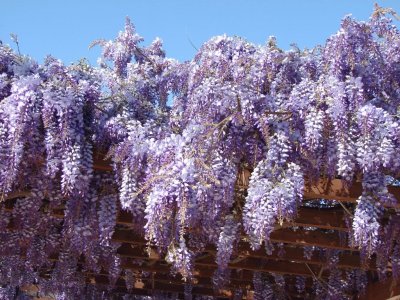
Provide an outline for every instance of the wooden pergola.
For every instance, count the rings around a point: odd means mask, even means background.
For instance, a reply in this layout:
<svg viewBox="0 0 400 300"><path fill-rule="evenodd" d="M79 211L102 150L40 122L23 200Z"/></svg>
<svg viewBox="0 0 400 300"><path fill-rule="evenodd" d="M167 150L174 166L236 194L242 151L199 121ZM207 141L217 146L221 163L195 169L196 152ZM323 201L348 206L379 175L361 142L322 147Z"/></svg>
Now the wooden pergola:
<svg viewBox="0 0 400 300"><path fill-rule="evenodd" d="M316 185L306 185L304 196L304 205L299 208L297 219L290 223L276 224L276 228L271 235L271 241L279 245L269 256L263 247L256 251L252 250L244 235L228 267L231 271L230 283L221 291L216 291L213 286L212 277L217 267L215 260L216 248L210 245L195 260L195 278L192 291L193 295L205 295L214 296L218 299L231 299L235 290L239 288L247 291L247 299L252 299L253 271L265 273L267 277L272 273L285 275L286 293L293 299L304 299L310 297L313 278L326 282L329 275L326 258L315 253L308 259L304 257L304 247L311 246L327 249L342 249L337 267L343 269L362 269L367 271L369 282L365 295L352 295L354 299L388 299L400 294L400 284L390 276L384 282L378 282L374 256L364 264L361 259L359 251L349 245L346 234L349 230L346 219L351 218L351 205L355 204L362 191L361 182L354 182L349 189L340 179L322 180ZM112 239L121 245L117 251L120 256L125 258L122 268L149 273L147 277L137 278L130 293L140 295L151 295L156 291L178 294L183 300L185 283L179 275L174 276L170 275L170 265L153 249L148 247L147 241L132 230L132 215L125 211L119 211L117 218L117 224ZM108 274L98 274L86 273L85 276L88 284L108 284ZM95 155L94 170L109 172L113 170L109 162L104 160L102 155ZM5 204L7 210L12 210L16 199L30 195L28 190L8 195ZM241 169L237 182L238 189L245 191L251 171ZM295 286L296 276L306 277L306 288L304 293L299 294ZM123 275L116 283L115 293L128 293ZM391 186L387 187L399 202L393 209L400 207L400 187ZM322 206L306 205L325 198L330 205ZM63 207L52 211L53 216L60 218L64 217ZM27 292L32 292L33 287L24 287ZM391 207L387 214L391 213Z"/></svg>

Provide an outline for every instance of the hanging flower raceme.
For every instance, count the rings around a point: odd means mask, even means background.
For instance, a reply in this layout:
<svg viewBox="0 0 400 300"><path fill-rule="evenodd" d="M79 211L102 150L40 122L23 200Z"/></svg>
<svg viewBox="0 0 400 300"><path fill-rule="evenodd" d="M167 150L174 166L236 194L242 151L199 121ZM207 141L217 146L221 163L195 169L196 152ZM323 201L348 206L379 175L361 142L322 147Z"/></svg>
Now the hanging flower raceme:
<svg viewBox="0 0 400 300"><path fill-rule="evenodd" d="M267 154L267 158L261 161L257 166L251 175L248 192L244 209L244 215L243 217L245 229L251 238L251 243L253 248L258 249L264 240L268 241L270 233L273 231L274 226L277 221L281 223L285 220L289 220L295 217L298 203L301 199L304 185L304 180L302 175L300 166L295 163L288 162L290 151L289 142L286 136L280 132L274 136Z"/></svg>
<svg viewBox="0 0 400 300"><path fill-rule="evenodd" d="M380 220L384 212L384 205L389 206L393 205L396 201L393 196L388 191L385 176L379 172L371 172L364 175L363 182L363 193L357 201L357 206L353 222L353 235L355 244L361 248L364 253L370 255L378 250L381 233L382 230Z"/></svg>
<svg viewBox="0 0 400 300"><path fill-rule="evenodd" d="M11 95L1 102L0 111L0 146L2 150L0 164L1 168L0 175L0 192L3 194L10 192L19 180L18 176L21 168L25 170L26 158L28 142L25 137L32 136L32 144L38 143L40 123L40 109L42 102L39 91L41 80L39 76L36 74L16 79L11 88ZM44 153L35 153L36 157Z"/></svg>

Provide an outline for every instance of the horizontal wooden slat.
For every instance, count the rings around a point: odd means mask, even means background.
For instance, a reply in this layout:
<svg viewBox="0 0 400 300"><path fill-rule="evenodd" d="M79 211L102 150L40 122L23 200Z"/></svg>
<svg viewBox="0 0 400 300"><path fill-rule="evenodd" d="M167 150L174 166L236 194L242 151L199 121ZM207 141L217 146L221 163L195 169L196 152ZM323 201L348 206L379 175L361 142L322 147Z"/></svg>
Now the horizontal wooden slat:
<svg viewBox="0 0 400 300"><path fill-rule="evenodd" d="M306 246L314 246L323 248L343 250L351 250L356 251L356 249L348 246L346 242L341 242L339 235L335 232L322 232L317 230L309 231L302 229L295 230L284 228L275 231L271 233L271 241L274 242L285 243ZM146 245L146 240L133 232L128 230L115 230L113 237L114 241L122 243L130 243L138 245ZM240 251L252 251L248 243L242 243L241 246Z"/></svg>
<svg viewBox="0 0 400 300"><path fill-rule="evenodd" d="M232 291L239 287L245 290L253 288L253 280L243 280L241 285L232 284L232 277L230 282L225 286L221 293L214 289L213 285L212 278L201 278L201 280L197 280L193 284L193 288L192 293L195 295L208 295L223 298L232 298L227 295L232 295ZM184 282L176 278L171 277L159 276L159 274L151 274L150 276L140 279L136 285L136 289L143 291L150 290L154 291L159 289L164 290L165 285L174 286L174 290L166 290L169 291L175 291L179 293L179 285L183 295L183 288ZM92 284L99 284L108 285L108 276L105 274L89 274L90 282ZM286 278L286 287L292 296L299 296L295 286L295 278L290 279ZM116 287L122 289L119 291L125 291L125 280L121 278L117 280ZM310 289L312 286L312 280L306 280L306 289ZM269 279L273 284L274 280L273 277L269 275Z"/></svg>
<svg viewBox="0 0 400 300"><path fill-rule="evenodd" d="M340 209L321 209L304 207L300 207L298 211L298 216L291 222L285 222L282 224L284 227L291 226L295 226L316 227L324 229L330 229L334 230L349 231L344 220L344 212ZM117 220L117 224L124 225L132 225L132 214L127 211L122 210L118 212ZM64 213L62 208L58 209L53 209L53 216L60 218L64 218ZM8 211L12 211L14 202L11 198L11 200L6 201L6 208ZM24 193L20 193L20 195L27 195Z"/></svg>
<svg viewBox="0 0 400 300"><path fill-rule="evenodd" d="M391 276L384 281L378 282L370 282L368 285L364 294L359 296L359 300L396 300L400 299L400 279L395 279Z"/></svg>
<svg viewBox="0 0 400 300"><path fill-rule="evenodd" d="M346 241L342 241L337 233L338 232L324 232L317 230L311 230L299 229L295 231L287 228L272 231L270 238L272 242L285 243L306 246L315 246L323 248L343 250L351 250L356 251L356 249L349 247ZM145 245L146 241L144 238L139 236L132 231L128 230L115 230L113 237L113 241L124 243L130 243L138 245ZM241 243L239 251L252 251L248 243Z"/></svg>
<svg viewBox="0 0 400 300"><path fill-rule="evenodd" d="M298 211L298 215L295 220L294 223L295 226L318 227L318 228L327 229L348 231L348 228L345 222L344 217L344 211L341 209L321 209L301 207Z"/></svg>
<svg viewBox="0 0 400 300"><path fill-rule="evenodd" d="M279 242L284 243L295 244L305 246L315 246L323 248L331 249L346 250L357 250L347 245L347 241L341 239L337 232L325 232L318 230L308 230L302 229L294 230L287 228L276 230L271 233L270 240L273 242Z"/></svg>
<svg viewBox="0 0 400 300"><path fill-rule="evenodd" d="M270 256L265 252L264 248L254 251L248 250L240 251L233 256L232 262L236 261L240 261L250 257L259 259L280 260L289 261L299 263L305 263L315 265L326 265L327 261L325 257L321 257L318 252L314 252L309 259L305 258L303 248L299 247L293 247L288 245L284 245L282 250L283 254L280 256L280 249L276 246ZM366 269L375 270L376 268L374 259L372 259L364 265L361 264L360 257L358 252L344 252L339 255L338 267L345 269ZM118 249L118 254L124 257L144 259L149 259L149 255L146 251L145 247L143 246L129 244L123 243ZM210 257L215 262L215 258L216 250L209 246L207 250L209 254L206 259ZM152 259L162 259L154 254ZM232 263L232 267L236 267L236 264ZM202 259L198 259L197 261L202 261ZM244 266L243 269L247 269Z"/></svg>
<svg viewBox="0 0 400 300"><path fill-rule="evenodd" d="M317 198L331 200L336 200L344 202L355 203L362 193L362 184L359 182L353 182L349 188L342 179L325 180L321 179L317 185L306 186L304 194L304 198ZM387 206L389 207L400 208L400 187L394 186L388 186L388 190L397 200L397 204L393 206Z"/></svg>
<svg viewBox="0 0 400 300"><path fill-rule="evenodd" d="M176 281L172 280L169 282L160 281L149 278L149 280L144 280L141 288L135 288L139 290L160 291L184 294L184 282L178 283ZM192 289L192 295L202 295L223 297L223 298L228 299L231 295L225 296L220 294L212 288L198 287L195 284ZM91 283L102 284L107 285L109 282L107 276L103 275L94 275L88 280L91 280ZM125 283L121 278L117 282L117 287L114 291L119 291L122 293L126 293L128 292L125 287Z"/></svg>

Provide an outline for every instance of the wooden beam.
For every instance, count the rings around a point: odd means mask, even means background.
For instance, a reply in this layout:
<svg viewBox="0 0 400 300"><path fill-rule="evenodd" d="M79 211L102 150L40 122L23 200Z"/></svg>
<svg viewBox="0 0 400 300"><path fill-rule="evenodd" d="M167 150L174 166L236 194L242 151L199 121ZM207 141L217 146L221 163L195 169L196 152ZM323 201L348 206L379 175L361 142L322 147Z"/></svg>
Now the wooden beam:
<svg viewBox="0 0 400 300"><path fill-rule="evenodd" d="M354 182L350 185L347 185L342 179L320 179L317 184L310 184L306 183L305 190L303 195L305 199L312 199L317 198L331 200L337 200L345 202L355 203L357 199L362 193L362 186L360 182ZM111 159L105 159L105 154L99 151L94 151L93 156L93 168L94 170L110 172L113 171ZM240 188L247 189L248 187L251 170L243 169L238 172L236 186ZM394 207L396 208L400 208L400 187L394 186L388 186L389 193L392 193L398 202ZM8 195L5 199L8 199L19 196L17 195L26 192L16 192Z"/></svg>
<svg viewBox="0 0 400 300"><path fill-rule="evenodd" d="M311 184L306 182L306 184L303 195L305 199L318 199L335 200L352 203L356 203L356 201L362 193L362 186L361 182L354 181L353 183L349 185L344 181L340 179L320 179L317 184ZM251 174L251 170L244 169L239 172L237 180L237 186L242 189L247 189L249 184L249 179ZM391 207L400 208L400 187L394 186L388 186L389 193L392 193L397 200L397 204Z"/></svg>
<svg viewBox="0 0 400 300"><path fill-rule="evenodd" d="M361 196L362 192L362 186L361 182L353 182L350 187L342 180L340 179L327 180L321 179L317 185L307 185L304 192L304 198L308 198L310 199L317 198L331 200L336 200L344 202L356 203L357 199ZM400 208L400 187L394 186L388 186L388 190L397 200L397 204L393 206L388 206L386 207Z"/></svg>
<svg viewBox="0 0 400 300"><path fill-rule="evenodd" d="M149 280L144 280L141 288L135 288L140 290L169 292L183 294L184 292L184 282L178 283L175 281L171 280L171 282L161 282L157 280L153 280L149 278ZM228 299L231 295L227 296L220 294L212 288L200 287L193 285L192 294L197 295L213 296L222 297ZM95 284L102 284L106 285L109 283L108 276L104 275L93 275L91 278L93 284L93 278ZM126 288L125 281L119 278L116 285L120 293L129 293Z"/></svg>
<svg viewBox="0 0 400 300"><path fill-rule="evenodd" d="M396 299L400 299L400 281L398 278L397 280L390 276L390 277L383 281L379 282L374 282L368 283L365 293L362 295L360 295L358 299L363 300L385 300L393 298Z"/></svg>
<svg viewBox="0 0 400 300"><path fill-rule="evenodd" d="M315 246L323 248L343 250L349 250L356 251L358 250L349 246L347 240L341 240L340 236L335 232L323 232L319 230L310 230L300 229L294 230L287 228L276 230L271 233L270 240L277 243L284 243L305 246ZM123 243L127 243L139 245L146 245L146 240L142 237L130 230L117 230L114 233L112 239L116 242ZM241 243L239 247L239 251L252 251L248 243Z"/></svg>
<svg viewBox="0 0 400 300"><path fill-rule="evenodd" d="M319 253L313 252L310 259L304 258L304 249L301 247L294 247L290 245L283 245L283 255L280 255L278 247L275 247L274 251L269 255L266 254L264 248L262 248L256 251L246 251L239 253L240 256L256 258L265 259L270 259L291 261L299 263L304 263L315 265L325 265L328 263L325 258L320 256ZM363 269L376 270L375 259L372 259L368 262L365 265L361 264L360 257L358 252L350 252L347 251L340 253L339 258L338 267L344 269Z"/></svg>
<svg viewBox="0 0 400 300"><path fill-rule="evenodd" d="M149 277L147 278L142 278L142 283L140 284L140 288L134 288L130 293L126 288L125 280L121 278L117 280L117 282L113 292L125 294L142 295L149 295L151 296L154 291L168 292L177 294L178 299L184 299L184 281L178 282L173 279L169 281L167 280L160 280L155 277ZM252 279L247 285L237 286L229 284L220 291L214 289L210 277L209 279L211 284L202 286L195 283L193 285L192 294L195 295L211 296L215 299L232 299L234 291L238 286L248 292L246 293L252 292L248 289L253 289ZM295 280L286 280L286 288L287 294L291 297L303 299L307 295L311 294L312 281L306 281L306 292L301 294L298 293L295 284ZM108 276L103 274L98 275L92 275L87 281L87 283L104 285L106 287L108 283ZM271 282L275 281L274 280L271 275Z"/></svg>
<svg viewBox="0 0 400 300"><path fill-rule="evenodd" d="M340 179L334 179L330 181L323 180L321 179L317 185L306 186L303 195L304 199L317 199L336 200L349 203L356 203L357 199L361 196L362 190L362 186L360 182L355 182L349 187ZM393 206L385 205L387 207L400 208L400 187L394 186L388 186L388 191L397 199L397 203ZM3 200L8 200L20 197L25 197L30 195L30 191L16 191L8 194ZM100 169L103 171L108 168L106 168L101 165L95 168Z"/></svg>
<svg viewBox="0 0 400 300"><path fill-rule="evenodd" d="M341 239L337 231L329 232L325 232L317 229L313 230L309 230L302 228L295 229L287 228L281 228L283 229L278 229L272 232L270 236L270 241L277 243L283 243L301 246L314 246L322 248L356 251L358 250L349 246L348 247L347 239Z"/></svg>
<svg viewBox="0 0 400 300"><path fill-rule="evenodd" d="M256 271L266 273L273 273L285 275L287 274L291 275L307 277L312 277L312 274L309 270L304 264L293 262L287 261L271 260L249 259L244 260L235 264L229 264L228 267L230 269L241 269L251 271ZM214 260L209 258L205 260L195 263L196 266L210 267L214 268L218 267ZM318 272L319 268L316 266L314 271Z"/></svg>
<svg viewBox="0 0 400 300"><path fill-rule="evenodd" d="M241 282L241 284L232 284L232 280L233 276L231 276L230 282L224 288L221 293L214 289L214 287L211 276L210 277L197 279L193 282L193 294L214 296L223 298L231 296L236 288L249 289L253 289L253 282L252 275L250 280ZM175 287L172 291L176 291L180 294L179 289L183 292L184 281L178 278L162 276L156 273L149 276L141 278L134 282L141 282L134 288L141 290L156 290L163 286L168 285ZM86 278L89 278L91 284L97 284L108 285L108 274L88 274ZM285 281L287 290L290 290L291 295L298 295L295 285L296 281L295 278L287 278ZM126 289L125 279L121 276L116 283L116 288ZM306 289L310 289L313 283L312 280L306 279ZM275 281L271 275L266 277L273 282Z"/></svg>
<svg viewBox="0 0 400 300"><path fill-rule="evenodd" d="M242 280L240 286L232 282L232 275L229 282L231 283L226 284L223 289L224 293L219 293L214 287L211 277L207 278L200 278L200 280L195 279L195 282L193 282L193 286L197 290L192 294L200 294L205 291L212 291L214 292L213 296L221 297L228 297L228 295L233 293L236 288L241 288L245 290L252 289L253 287L253 279L246 281L244 285ZM141 284L137 285L143 289L152 288L151 283L154 279L154 282L169 285L184 286L184 281L178 279L170 276L166 278L161 277L157 274L153 274L146 278L140 278ZM296 281L295 278L285 278L286 285L286 289L291 292L289 293L294 296L299 295L297 289L295 285ZM91 278L93 278L92 283L97 279L97 283L102 284L107 284L108 280L108 274L90 274ZM116 286L119 287L126 288L125 279L121 278L117 282ZM306 290L310 291L313 284L312 280L306 280ZM271 282L274 282L274 278L271 276L267 276ZM154 288L159 287L156 283ZM202 295L208 295L207 293Z"/></svg>
<svg viewBox="0 0 400 300"><path fill-rule="evenodd" d="M112 165L111 167L112 161L109 159L105 159L105 154L98 152L94 152L93 157L93 169L100 171L112 172L113 170Z"/></svg>
<svg viewBox="0 0 400 300"><path fill-rule="evenodd" d="M256 251L244 250L246 251L240 251L232 258L231 263L233 267L236 266L235 257L241 259L236 259L237 262L250 258L264 259L285 261L322 266L328 263L325 258L320 256L319 253L313 253L310 259L304 258L304 251L302 247L295 247L288 245L283 245L283 255L280 255L278 247L275 247L274 251L269 256L265 251L263 247ZM339 258L338 267L342 269L363 269L376 270L375 259L373 258L365 264L361 264L360 257L358 252L347 252L340 253ZM117 253L122 257L145 259L149 259L149 257L144 246L130 244L124 243L118 248ZM195 260L199 262L208 261L209 258L215 262L216 249L209 250L213 247L208 247L208 255ZM248 269L244 267L243 269Z"/></svg>
<svg viewBox="0 0 400 300"><path fill-rule="evenodd" d="M294 226L316 227L324 229L340 230L345 231L349 230L344 219L344 213L342 209L318 209L314 208L300 207L298 210L298 215L294 222Z"/></svg>
<svg viewBox="0 0 400 300"><path fill-rule="evenodd" d="M345 231L349 231L344 219L344 213L342 209L323 209L304 207L300 207L298 210L298 215L293 222L285 222L281 225L285 227L292 226L317 227L319 228ZM117 217L117 224L129 226L133 224L133 219L132 215L129 211L119 210ZM62 207L59 208L53 209L52 215L56 217L60 219L64 217L64 212ZM5 201L5 206L7 211L12 211L15 203L15 198ZM20 192L22 193L17 193L20 197L27 196L29 193L24 193Z"/></svg>
<svg viewBox="0 0 400 300"><path fill-rule="evenodd" d="M342 209L320 209L304 207L300 207L298 210L298 215L293 222L284 222L282 226L295 226L316 227L324 229L328 229L345 231L349 230L345 222L344 217L344 213ZM132 216L130 212L121 210L118 215L117 220L118 224L128 225L132 225Z"/></svg>
<svg viewBox="0 0 400 300"><path fill-rule="evenodd" d="M360 182L354 182L350 185L346 184L342 179L320 179L317 184L310 184L306 182L305 190L303 195L305 199L312 199L317 198L331 200L337 200L345 202L355 203L362 192L362 186ZM105 159L105 154L98 151L94 151L93 156L93 168L94 170L110 172L114 170L111 165L111 159ZM243 169L238 172L236 184L237 188L247 189L248 187L251 170ZM400 208L400 187L394 186L388 186L389 193L392 193L398 202L394 207L396 208ZM27 192L16 192L8 195L5 199L9 199L14 197L18 197L18 194L25 193Z"/></svg>
<svg viewBox="0 0 400 300"><path fill-rule="evenodd" d="M272 242L293 244L305 246L315 246L323 248L343 250L357 250L349 246L348 245L347 239L344 240L340 238L339 234L336 232L325 232L318 230L311 230L299 229L295 230L287 228L284 228L273 231L270 236L270 239Z"/></svg>

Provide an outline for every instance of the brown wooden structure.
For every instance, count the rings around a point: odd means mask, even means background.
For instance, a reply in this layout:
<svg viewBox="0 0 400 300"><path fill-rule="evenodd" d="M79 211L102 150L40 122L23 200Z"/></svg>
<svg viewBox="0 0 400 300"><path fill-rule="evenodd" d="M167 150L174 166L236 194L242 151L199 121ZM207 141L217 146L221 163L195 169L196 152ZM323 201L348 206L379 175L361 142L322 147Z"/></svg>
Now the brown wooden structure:
<svg viewBox="0 0 400 300"><path fill-rule="evenodd" d="M273 273L285 275L287 286L286 292L293 299L305 299L312 285L313 277L325 283L329 274L326 258L314 254L308 259L304 257L304 246L311 246L343 250L340 255L338 267L344 269L356 269L360 268L368 271L369 283L365 295L352 295L354 299L387 299L400 294L400 284L390 277L384 282L377 282L376 268L374 257L366 263L361 262L359 251L350 245L346 233L350 230L346 224L346 218L351 220L352 207L361 193L361 186L360 182L354 182L349 189L339 178L329 181L322 180L317 184L305 187L304 202L320 199L325 199L335 204L324 208L304 205L299 208L298 215L294 221L289 223L277 224L276 229L271 235L271 242L281 244L269 256L263 248L254 252L244 240L239 243L238 250L228 266L232 270L230 284L222 291L215 291L211 278L216 268L215 255L216 251L215 247L210 245L195 261L195 277L192 293L197 294L214 296L218 299L232 299L233 291L238 287L248 290L247 298L251 300L252 290L252 271L258 271L268 274ZM121 256L132 259L123 264L123 268L148 272L148 277L138 279L134 284L133 294L144 295L150 295L155 291L178 293L179 298L183 298L184 282L180 277L170 275L170 268L163 258L158 255L156 251L150 251L143 237L137 235L130 229L132 224L132 216L127 211L120 211L117 217L117 225L113 237L114 241L121 243L118 252ZM88 284L104 284L108 282L107 274L90 274L85 274ZM306 288L305 293L299 294L294 286L297 275L306 277ZM6 208L12 211L14 199L28 195L29 191L10 194L6 200ZM103 171L112 171L110 165L99 156L96 156L94 168ZM238 178L237 186L242 188L247 186L250 172L244 169ZM389 191L394 194L398 202L394 208L400 208L400 187L389 187ZM127 292L124 280L121 276L116 285L116 292ZM63 218L63 208L52 211L55 217ZM25 287L28 292L33 287Z"/></svg>

